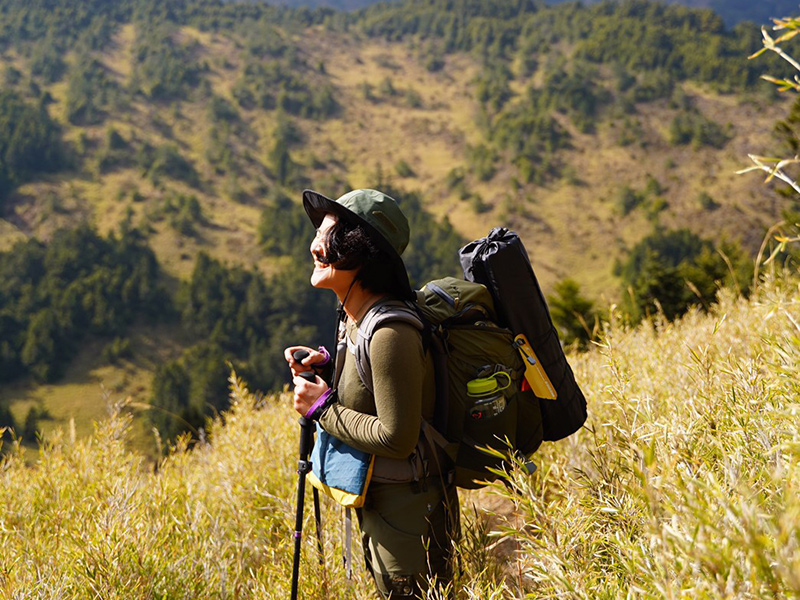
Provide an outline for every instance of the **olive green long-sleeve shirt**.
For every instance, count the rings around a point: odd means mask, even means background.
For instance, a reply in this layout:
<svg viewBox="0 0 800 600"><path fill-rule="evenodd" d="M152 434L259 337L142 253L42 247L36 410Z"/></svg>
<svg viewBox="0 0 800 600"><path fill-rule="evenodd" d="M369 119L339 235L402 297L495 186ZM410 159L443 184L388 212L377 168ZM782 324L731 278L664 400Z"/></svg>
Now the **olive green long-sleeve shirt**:
<svg viewBox="0 0 800 600"><path fill-rule="evenodd" d="M375 331L370 346L374 397L360 381L353 354L347 351L343 370L338 387L338 400L321 416L320 423L324 429L353 448L389 458L406 458L412 453L418 441L421 427L421 419L432 421L434 411L435 389L433 365L424 350L419 330L406 323L390 322ZM349 324L347 334L353 341L357 334L356 327Z"/></svg>

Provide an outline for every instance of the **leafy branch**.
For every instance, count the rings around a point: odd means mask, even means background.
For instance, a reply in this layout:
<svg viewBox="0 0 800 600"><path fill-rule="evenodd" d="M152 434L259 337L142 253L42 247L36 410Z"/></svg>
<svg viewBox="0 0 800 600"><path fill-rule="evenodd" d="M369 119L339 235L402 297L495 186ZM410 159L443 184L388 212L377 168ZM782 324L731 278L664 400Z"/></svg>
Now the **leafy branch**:
<svg viewBox="0 0 800 600"><path fill-rule="evenodd" d="M783 19L775 19L773 29L775 31L790 30L774 40L768 32L767 27L762 27L763 44L763 48L758 51L749 57L749 59L755 58L768 51L772 51L779 55L782 59L788 62L798 71L800 71L800 64L794 59L780 48L778 44L788 41L795 37L800 31L800 19L796 18L787 18ZM800 90L797 76L794 77L794 83L787 80L779 80L767 75L763 75L762 78L768 81L782 85L788 85L787 89L791 89Z"/></svg>
<svg viewBox="0 0 800 600"><path fill-rule="evenodd" d="M748 58L753 59L769 51L773 52L785 61L789 63L796 72L793 76L781 78L765 75L760 76L765 80L777 86L780 92L789 91L800 92L800 63L782 49L780 45L791 40L800 33L800 16L772 20L774 24L772 28L773 32L783 32L776 39L771 35L766 27L762 27L763 47ZM795 179L785 171L786 167L800 163L800 158L796 155L792 158L773 158L750 154L748 155L754 166L738 171L739 174L759 170L767 173L765 184L776 178L791 186L800 195L800 186ZM800 236L792 236L781 233L775 236L778 245L764 264L771 262L777 254L785 250L788 244L800 242ZM770 230L768 235L773 234L773 230L782 227L782 223ZM764 249L762 245L760 256Z"/></svg>
<svg viewBox="0 0 800 600"><path fill-rule="evenodd" d="M800 18L796 17L774 19L772 30L777 32L786 31L776 39L773 38L766 27L762 27L763 47L747 58L754 59L769 51L773 52L791 65L797 72L790 78L778 78L768 75L760 76L765 80L776 85L781 92L791 90L800 93L800 63L782 49L779 45L792 39L800 33ZM800 162L798 155L790 159L762 157L750 154L749 157L755 166L739 171L740 174L756 170L762 170L768 174L766 183L775 177L788 184L800 194L800 185L782 169L788 165Z"/></svg>
<svg viewBox="0 0 800 600"><path fill-rule="evenodd" d="M749 157L755 166L749 167L736 172L742 174L753 171L760 170L769 173L765 182L766 184L775 177L791 186L794 190L800 194L800 185L790 176L783 171L784 167L791 164L796 164L800 163L800 159L796 156L791 159L770 158L749 154Z"/></svg>

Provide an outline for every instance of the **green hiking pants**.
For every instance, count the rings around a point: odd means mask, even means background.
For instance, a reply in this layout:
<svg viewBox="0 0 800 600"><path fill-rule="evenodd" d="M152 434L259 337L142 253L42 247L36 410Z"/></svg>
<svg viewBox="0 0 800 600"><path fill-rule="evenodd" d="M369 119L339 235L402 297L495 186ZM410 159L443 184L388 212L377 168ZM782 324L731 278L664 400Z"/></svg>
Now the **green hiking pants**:
<svg viewBox="0 0 800 600"><path fill-rule="evenodd" d="M378 589L384 598L413 598L428 587L428 578L436 578L437 584L446 585L452 581L452 544L460 533L459 505L455 485L444 484L438 477L432 477L422 482L410 484L371 483L365 505L358 513L367 568L372 573Z"/></svg>

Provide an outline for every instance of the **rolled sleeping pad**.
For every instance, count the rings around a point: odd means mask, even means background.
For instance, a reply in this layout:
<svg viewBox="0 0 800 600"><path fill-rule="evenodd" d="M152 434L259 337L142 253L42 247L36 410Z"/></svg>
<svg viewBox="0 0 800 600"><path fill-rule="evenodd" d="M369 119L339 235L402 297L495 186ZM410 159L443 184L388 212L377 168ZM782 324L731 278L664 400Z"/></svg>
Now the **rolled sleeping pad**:
<svg viewBox="0 0 800 600"><path fill-rule="evenodd" d="M517 234L499 226L491 230L488 236L467 244L459 252L465 279L485 285L492 294L499 324L511 330L515 335L524 334L555 390L556 399L538 398L542 417L544 440L553 441L563 439L580 429L587 417L586 400L568 363L544 297L523 244Z"/></svg>

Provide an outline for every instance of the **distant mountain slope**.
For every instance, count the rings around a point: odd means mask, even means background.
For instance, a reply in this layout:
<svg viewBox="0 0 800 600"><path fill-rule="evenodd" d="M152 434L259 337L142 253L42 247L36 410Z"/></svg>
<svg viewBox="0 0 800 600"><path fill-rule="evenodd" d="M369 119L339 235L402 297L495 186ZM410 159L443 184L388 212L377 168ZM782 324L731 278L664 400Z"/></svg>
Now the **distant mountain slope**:
<svg viewBox="0 0 800 600"><path fill-rule="evenodd" d="M504 224L521 233L546 294L570 278L600 307L627 297L618 265L653 233L683 229L714 243L732 239L754 252L788 201L751 176L734 176L747 162L747 153L773 154L773 126L788 108L758 76L774 67L768 58L746 60L761 43L758 27L742 23L729 32L715 13L633 0L618 4L545 6L533 0L410 0L371 6L355 13L279 8L256 2L222 4L216 0L136 0L33 3L5 0L0 5L0 263L0 377L0 406L10 406L18 425L38 406L57 423L90 427L98 384L141 402L160 396L165 407L197 400L186 418L199 426L205 409L224 396L226 358L262 390L280 387L285 376L280 350L288 343L315 343L329 332L329 300L308 288L310 225L298 201L306 186L334 196L356 186L390 189L412 217L414 237L405 257L415 283L455 272L457 246ZM80 255L86 244L62 244L47 258L59 230L87 223L99 234L151 249L157 268L131 291L134 280L121 264L95 270L96 257ZM135 309L152 285L162 286L170 298L155 302L160 322Z"/></svg>
<svg viewBox="0 0 800 600"><path fill-rule="evenodd" d="M710 8L722 16L728 26L732 26L743 21L751 21L757 24L768 24L770 19L796 15L800 12L797 1L793 0L667 0L667 2L695 8ZM560 0L549 0L548 4L558 4ZM597 0L589 0L590 3Z"/></svg>
<svg viewBox="0 0 800 600"><path fill-rule="evenodd" d="M751 21L757 24L767 24L771 18L791 16L799 12L798 3L794 0L666 0L666 2L680 4L694 8L710 8L722 16L726 24L730 27L742 21ZM272 4L295 7L328 7L338 10L350 11L360 9L370 5L393 0L271 0ZM558 4L574 0L547 0L547 4ZM586 0L586 5L598 0Z"/></svg>

